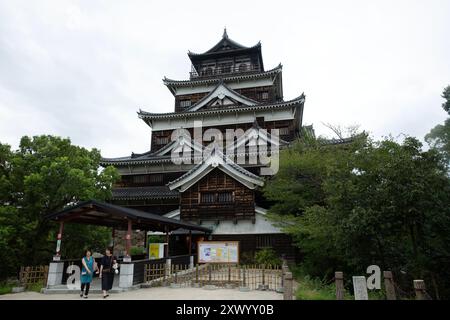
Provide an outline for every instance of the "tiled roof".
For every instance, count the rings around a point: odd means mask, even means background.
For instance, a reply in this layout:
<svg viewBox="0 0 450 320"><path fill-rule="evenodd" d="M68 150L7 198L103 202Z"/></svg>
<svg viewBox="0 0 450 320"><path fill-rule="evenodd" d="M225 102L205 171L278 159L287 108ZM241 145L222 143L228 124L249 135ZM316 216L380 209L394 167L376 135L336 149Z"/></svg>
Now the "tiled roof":
<svg viewBox="0 0 450 320"><path fill-rule="evenodd" d="M156 199L179 198L179 192L175 190L171 190L165 186L148 186L146 187L130 187L114 188L112 191L114 201L115 200L128 200L151 199Z"/></svg>
<svg viewBox="0 0 450 320"><path fill-rule="evenodd" d="M174 112L170 113L153 113L139 110L138 114L139 118L143 119L172 118L186 117L190 117L202 115L217 114L221 114L225 113L234 112L251 111L268 109L289 107L299 103L303 103L305 98L303 92L300 96L291 100L272 103L264 103L252 106L246 106L217 109L206 110L192 111Z"/></svg>

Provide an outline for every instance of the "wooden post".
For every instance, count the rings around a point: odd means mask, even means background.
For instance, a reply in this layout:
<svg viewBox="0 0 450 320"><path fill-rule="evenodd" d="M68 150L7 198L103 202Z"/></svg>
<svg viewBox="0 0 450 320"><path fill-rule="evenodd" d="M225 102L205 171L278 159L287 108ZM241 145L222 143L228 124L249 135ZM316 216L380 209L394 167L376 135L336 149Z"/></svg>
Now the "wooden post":
<svg viewBox="0 0 450 320"><path fill-rule="evenodd" d="M56 255L59 259L61 255L61 248L62 238L64 226L64 221L60 221L60 225L58 234L57 235L57 240Z"/></svg>
<svg viewBox="0 0 450 320"><path fill-rule="evenodd" d="M165 257L168 257L169 255L169 237L168 230L167 226L165 226L166 240L167 245L165 249Z"/></svg>
<svg viewBox="0 0 450 320"><path fill-rule="evenodd" d="M286 300L292 300L293 296L293 280L292 273L290 272L286 272L284 276L284 282L283 299Z"/></svg>
<svg viewBox="0 0 450 320"><path fill-rule="evenodd" d="M392 272L390 271L384 271L383 274L385 287L386 295L386 299L389 300L396 300L396 296L393 278Z"/></svg>
<svg viewBox="0 0 450 320"><path fill-rule="evenodd" d="M211 264L208 264L208 280L211 285L212 275Z"/></svg>
<svg viewBox="0 0 450 320"><path fill-rule="evenodd" d="M336 300L343 300L344 298L344 289L343 276L343 272L338 272L340 271L336 272L335 273L335 278L336 296Z"/></svg>
<svg viewBox="0 0 450 320"><path fill-rule="evenodd" d="M189 242L188 240L189 248L189 255L191 255L192 247L192 232L193 231L189 230Z"/></svg>
<svg viewBox="0 0 450 320"><path fill-rule="evenodd" d="M131 245L132 227L132 223L131 219L128 219L128 225L126 237L126 256L129 257L131 256Z"/></svg>
<svg viewBox="0 0 450 320"><path fill-rule="evenodd" d="M416 300L427 300L426 293L426 289L425 285L424 280L414 280L413 283L416 296Z"/></svg>

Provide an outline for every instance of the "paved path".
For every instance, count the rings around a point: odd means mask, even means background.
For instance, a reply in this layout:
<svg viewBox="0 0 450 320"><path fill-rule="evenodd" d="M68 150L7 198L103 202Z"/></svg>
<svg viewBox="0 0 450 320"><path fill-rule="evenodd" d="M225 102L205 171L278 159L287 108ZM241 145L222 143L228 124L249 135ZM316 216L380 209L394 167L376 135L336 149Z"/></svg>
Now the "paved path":
<svg viewBox="0 0 450 320"><path fill-rule="evenodd" d="M181 288L159 287L142 289L125 292L111 294L106 300L194 300L279 300L283 299L283 295L272 291L260 291L254 290L247 292L242 292L237 289L224 289L208 290L200 288ZM33 292L24 292L22 293L0 295L0 300L84 300L77 294L44 294ZM101 294L90 294L88 300L104 300Z"/></svg>

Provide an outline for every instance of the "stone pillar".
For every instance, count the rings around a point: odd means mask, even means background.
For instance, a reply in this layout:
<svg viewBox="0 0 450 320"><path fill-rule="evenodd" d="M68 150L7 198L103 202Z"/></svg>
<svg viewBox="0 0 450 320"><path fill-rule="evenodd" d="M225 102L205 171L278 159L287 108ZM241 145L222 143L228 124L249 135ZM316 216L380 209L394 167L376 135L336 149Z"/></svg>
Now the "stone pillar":
<svg viewBox="0 0 450 320"><path fill-rule="evenodd" d="M336 296L336 300L344 300L344 289L343 272L335 272L335 278Z"/></svg>
<svg viewBox="0 0 450 320"><path fill-rule="evenodd" d="M165 269L165 273L168 278L171 274L171 259L166 259Z"/></svg>
<svg viewBox="0 0 450 320"><path fill-rule="evenodd" d="M62 280L64 269L64 262L50 262L48 274L47 283L47 288L51 286L61 285L62 284Z"/></svg>
<svg viewBox="0 0 450 320"><path fill-rule="evenodd" d="M426 289L425 285L424 280L414 280L413 283L416 296L416 300L427 300Z"/></svg>
<svg viewBox="0 0 450 320"><path fill-rule="evenodd" d="M192 254L190 257L190 261L189 268L192 269L194 268L194 257Z"/></svg>
<svg viewBox="0 0 450 320"><path fill-rule="evenodd" d="M384 271L383 274L385 287L386 295L386 299L389 300L396 300L396 294L394 285L393 276L391 271Z"/></svg>
<svg viewBox="0 0 450 320"><path fill-rule="evenodd" d="M124 264L121 264L120 266L119 283L119 287L122 288L129 288L133 286L134 267L134 263L128 263Z"/></svg>
<svg viewBox="0 0 450 320"><path fill-rule="evenodd" d="M368 300L368 294L366 278L363 276L353 276L353 278L354 296L355 300Z"/></svg>
<svg viewBox="0 0 450 320"><path fill-rule="evenodd" d="M284 276L284 282L283 299L286 300L292 300L293 298L293 277L291 272L286 272Z"/></svg>

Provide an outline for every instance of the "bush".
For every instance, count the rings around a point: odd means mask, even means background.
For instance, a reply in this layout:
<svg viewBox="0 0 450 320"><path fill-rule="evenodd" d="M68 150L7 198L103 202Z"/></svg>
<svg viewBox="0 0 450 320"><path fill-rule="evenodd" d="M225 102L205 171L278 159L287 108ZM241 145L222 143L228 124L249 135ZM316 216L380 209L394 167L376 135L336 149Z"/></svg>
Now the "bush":
<svg viewBox="0 0 450 320"><path fill-rule="evenodd" d="M240 264L244 265L251 264L255 264L255 261L253 252L243 252L240 257Z"/></svg>
<svg viewBox="0 0 450 320"><path fill-rule="evenodd" d="M269 248L265 248L256 252L255 255L254 260L255 260L257 264L266 265L281 265L282 262L273 249Z"/></svg>
<svg viewBox="0 0 450 320"><path fill-rule="evenodd" d="M132 256L137 255L141 255L146 253L145 248L146 247L131 247L130 251L130 255Z"/></svg>
<svg viewBox="0 0 450 320"><path fill-rule="evenodd" d="M14 285L10 283L3 282L1 283L0 284L0 295L7 294L12 292L12 287L13 289Z"/></svg>

